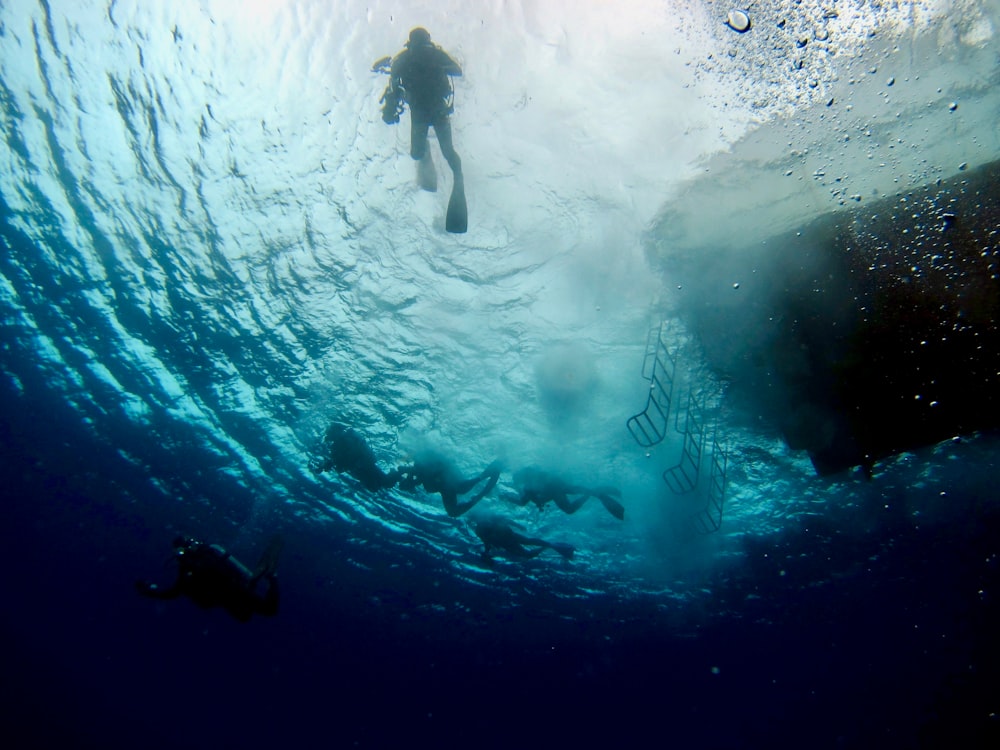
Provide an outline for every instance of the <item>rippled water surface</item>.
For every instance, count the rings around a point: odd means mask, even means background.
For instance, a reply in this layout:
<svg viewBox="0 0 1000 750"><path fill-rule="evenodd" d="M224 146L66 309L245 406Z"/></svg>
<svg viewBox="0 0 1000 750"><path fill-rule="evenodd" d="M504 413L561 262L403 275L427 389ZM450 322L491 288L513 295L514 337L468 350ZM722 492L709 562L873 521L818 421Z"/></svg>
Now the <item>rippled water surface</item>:
<svg viewBox="0 0 1000 750"><path fill-rule="evenodd" d="M332 746L398 746L403 737L450 746L461 731L481 732L486 703L514 718L482 739L524 740L518 719L535 721L543 737L587 738L579 712L570 731L556 717L583 707L600 737L653 727L659 709L682 747L706 738L710 747L861 746L935 741L954 721L996 732L997 706L979 688L998 666L981 633L994 624L996 436L976 434L883 462L873 483L856 474L818 479L806 455L715 394L706 415L727 465L721 530L695 533L691 498L670 492L661 473L683 459L683 429L652 448L638 445L625 425L650 394L643 370L649 332L664 324L686 386L722 395L726 385L704 365L669 268L672 253L726 243L736 232L752 240L866 200L949 177L1000 157L996 2L766 2L751 6L752 30L742 35L724 25L727 7L702 2L323 2L312 0L78 2L3 0L0 4L0 298L5 459L15 521L7 532L26 564L6 632L25 647L15 666L23 687L6 684L11 711L37 726L49 705L70 705L36 745L132 746L184 690L202 703L190 712L195 747L236 737L319 745L323 716L339 703ZM389 469L432 444L470 475L498 457L507 471L478 511L506 516L534 535L575 545L576 558L485 563L467 517L449 519L436 495L398 490L370 493L348 477L309 471L330 421L354 424ZM446 234L443 223L451 176L432 138L441 191L419 191L409 150L408 120L387 128L377 108L385 77L370 70L420 23L462 64L453 123L469 200L469 233ZM275 528L286 534L281 616L243 628L180 603L135 601L130 580L156 570L178 530L218 539L251 559ZM620 523L594 501L574 516L514 506L513 470L538 463L584 484L620 487L627 516ZM880 720L863 703L901 682L910 685ZM215 669L233 696L214 705L203 679ZM837 706L834 726L816 729L821 700ZM182 718L163 731L164 744L189 738ZM248 706L263 726L254 735L240 706ZM904 720L908 700L922 718Z"/></svg>

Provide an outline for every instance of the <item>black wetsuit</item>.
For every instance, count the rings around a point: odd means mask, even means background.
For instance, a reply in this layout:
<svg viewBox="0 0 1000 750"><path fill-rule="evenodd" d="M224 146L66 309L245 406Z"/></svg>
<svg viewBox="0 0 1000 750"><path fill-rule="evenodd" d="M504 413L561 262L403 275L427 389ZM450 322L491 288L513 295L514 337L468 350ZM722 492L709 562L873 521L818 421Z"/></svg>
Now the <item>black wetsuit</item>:
<svg viewBox="0 0 1000 750"><path fill-rule="evenodd" d="M385 114L395 113L398 101L405 101L410 108L411 122L411 156L418 161L426 154L429 128L433 126L443 155L457 178L461 177L461 160L454 148L449 117L453 109L451 105L452 89L448 76L462 76L461 67L442 49L436 45L428 43L414 46L409 46L393 58L390 74L390 83L385 95Z"/></svg>
<svg viewBox="0 0 1000 750"><path fill-rule="evenodd" d="M175 543L178 574L176 581L167 588L145 581L138 581L135 586L141 595L159 599L171 599L186 595L201 608L222 607L238 620L247 621L255 614L270 616L278 614L279 590L273 567L276 563L277 552L269 552L273 557L267 569L255 575L222 547L184 539L183 543ZM266 589L262 595L258 590L258 582L262 579L267 580Z"/></svg>
<svg viewBox="0 0 1000 750"><path fill-rule="evenodd" d="M346 473L358 480L368 491L376 491L394 486L398 478L395 472L387 474L379 468L375 454L360 434L343 424L335 423L328 428L325 439L329 454L324 460L313 465L313 470L319 473L333 469L340 473Z"/></svg>
<svg viewBox="0 0 1000 750"><path fill-rule="evenodd" d="M473 507L494 488L499 478L501 468L498 460L492 463L477 476L467 479L463 478L451 462L439 454L432 452L428 452L418 458L412 466L399 469L399 474L402 478L401 487L410 491L421 484L428 492L441 494L445 509L449 516L458 517ZM469 492L482 480L487 480L482 490L464 503L458 500L458 496Z"/></svg>
<svg viewBox="0 0 1000 750"><path fill-rule="evenodd" d="M615 498L620 496L620 491L612 487L589 488L569 483L536 467L532 466L518 471L514 476L515 482L522 485L521 496L513 502L522 506L532 501L540 510L549 502L553 502L559 509L568 514L574 513L582 507L590 497L596 497L610 513L620 520L624 518L624 508ZM570 499L569 495L579 495L574 501Z"/></svg>

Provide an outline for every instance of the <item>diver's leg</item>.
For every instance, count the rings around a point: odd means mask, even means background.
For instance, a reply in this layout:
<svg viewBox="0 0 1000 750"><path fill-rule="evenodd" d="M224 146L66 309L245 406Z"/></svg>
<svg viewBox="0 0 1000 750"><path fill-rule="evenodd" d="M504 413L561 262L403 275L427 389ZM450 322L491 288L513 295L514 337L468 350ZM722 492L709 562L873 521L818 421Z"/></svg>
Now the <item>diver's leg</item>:
<svg viewBox="0 0 1000 750"><path fill-rule="evenodd" d="M430 124L427 119L416 114L411 111L411 157L415 160L419 160L423 159L428 149L428 133Z"/></svg>
<svg viewBox="0 0 1000 750"><path fill-rule="evenodd" d="M462 515L471 509L483 499L485 493L481 493L465 502L461 502L454 493L442 493L442 497L445 498L445 506L446 510L450 516L455 517Z"/></svg>
<svg viewBox="0 0 1000 750"><path fill-rule="evenodd" d="M540 538L530 537L511 531L512 538L517 543L521 545L538 546L544 549L545 548L550 546L548 542Z"/></svg>
<svg viewBox="0 0 1000 750"><path fill-rule="evenodd" d="M177 582L167 587L162 587L157 584L146 581L136 581L135 586L138 593L149 598L160 599L171 599L179 597L183 592L179 579Z"/></svg>
<svg viewBox="0 0 1000 750"><path fill-rule="evenodd" d="M417 183L421 189L431 192L437 191L437 176L430 150L428 146L428 135L430 124L428 119L411 111L411 157L417 161Z"/></svg>
<svg viewBox="0 0 1000 750"><path fill-rule="evenodd" d="M450 121L447 115L441 115L434 120L434 127L438 142L444 157L452 170L456 180L462 178L462 171L461 160L454 148Z"/></svg>
<svg viewBox="0 0 1000 750"><path fill-rule="evenodd" d="M477 483L483 479L488 478L488 481L481 492L476 496L480 499L490 492L498 482L502 467L500 460L494 460L489 466L484 469L476 480Z"/></svg>
<svg viewBox="0 0 1000 750"><path fill-rule="evenodd" d="M603 505L607 511L620 520L624 520L625 510L623 505L608 494L597 494L596 496Z"/></svg>
<svg viewBox="0 0 1000 750"><path fill-rule="evenodd" d="M530 537L512 531L513 539L520 545L537 546L537 549L527 556L530 557L535 557L546 549L551 549L559 554L566 559L572 559L575 549L572 545L561 543L552 543L540 538Z"/></svg>
<svg viewBox="0 0 1000 750"><path fill-rule="evenodd" d="M457 493L453 490L448 488L444 488L440 492L446 512L451 517L457 517L461 515L474 505L475 503L463 506L458 499Z"/></svg>
<svg viewBox="0 0 1000 750"><path fill-rule="evenodd" d="M455 486L455 490L457 494L464 494L470 491L483 480L489 478L489 480L483 489L474 499L480 499L493 489L497 483L503 466L499 460L495 460L478 475L475 477L458 482Z"/></svg>
<svg viewBox="0 0 1000 750"><path fill-rule="evenodd" d="M567 494L563 494L553 497L555 503L564 513L573 514L581 508L591 496L590 494L584 494L575 500L570 500Z"/></svg>

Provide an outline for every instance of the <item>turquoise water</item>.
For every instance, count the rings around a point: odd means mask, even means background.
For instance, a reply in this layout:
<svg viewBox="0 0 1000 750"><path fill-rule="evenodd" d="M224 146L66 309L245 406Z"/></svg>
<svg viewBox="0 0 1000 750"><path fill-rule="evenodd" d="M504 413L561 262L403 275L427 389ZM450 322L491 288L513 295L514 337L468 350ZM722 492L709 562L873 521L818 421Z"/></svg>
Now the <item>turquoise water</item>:
<svg viewBox="0 0 1000 750"><path fill-rule="evenodd" d="M808 3L755 4L751 32L736 35L713 3L636 3L618 12L602 3L34 2L0 3L3 378L8 468L20 491L14 535L82 553L58 559L125 584L158 566L176 530L216 538L250 558L276 527L289 537L284 565L282 643L300 643L285 670L301 677L313 657L359 674L319 633L347 619L354 639L384 637L412 692L445 690L406 645L408 637L440 647L444 627L462 643L441 668L452 676L470 659L504 686L563 642L569 654L550 673L556 694L607 680L632 707L682 695L684 684L662 687L645 661L679 664L702 704L729 706L771 679L761 670L789 634L816 627L824 636L789 649L817 669L834 659L840 626L867 669L878 673L878 647L931 621L965 648L936 657L915 692L926 709L979 644L981 585L938 579L920 549L939 562L965 543L981 557L954 563L955 576L996 575L985 518L995 511L996 436L973 435L887 460L872 483L855 473L819 479L806 455L721 398L707 415L728 457L721 530L695 534L690 499L672 494L660 475L682 459L682 433L646 449L625 428L650 393L643 374L648 332L666 320L684 381L714 394L723 385L684 326L684 301L667 269L674 254L723 246L737 234L750 242L815 217L997 159L996 2L894 5L838 2L836 16ZM430 444L471 474L498 457L510 471L477 510L509 517L534 535L575 545L576 558L485 564L467 518L447 518L436 494L363 491L348 477L310 472L328 423L345 420L365 434L385 469ZM449 172L432 139L442 190L429 194L416 188L406 125L385 127L376 106L386 79L369 69L420 23L464 65L456 86L455 140L466 171L471 226L464 236L444 232ZM573 516L513 506L511 470L538 463L588 484L621 488L624 523L594 503ZM744 705L715 746L750 747L780 735L781 711L819 712L795 691L817 688L786 653L773 715ZM186 631L184 653L203 613L140 609L128 587L86 588L131 627ZM885 594L914 620L887 606L871 646L856 646L864 628L817 604L817 590L844 606L857 583L871 607ZM821 735L817 747L878 734L850 700L842 708L846 728ZM74 635L52 626L72 675L95 671ZM909 632L875 685L931 646ZM29 653L43 652L28 618L8 627ZM32 711L55 697L31 680L20 700ZM370 725L343 731L361 745L389 746ZM914 605L925 582L946 614ZM850 682L847 669L832 668L826 699ZM139 642L101 652L111 660L144 653ZM717 694L711 683L727 666L739 678ZM110 745L134 743L131 725L119 724ZM51 588L54 572L39 564L36 588ZM97 743L109 729L93 718L86 735ZM148 683L174 685L159 661ZM734 643L765 655L745 663ZM124 567L109 578L105 557ZM27 660L23 673L49 674Z"/></svg>

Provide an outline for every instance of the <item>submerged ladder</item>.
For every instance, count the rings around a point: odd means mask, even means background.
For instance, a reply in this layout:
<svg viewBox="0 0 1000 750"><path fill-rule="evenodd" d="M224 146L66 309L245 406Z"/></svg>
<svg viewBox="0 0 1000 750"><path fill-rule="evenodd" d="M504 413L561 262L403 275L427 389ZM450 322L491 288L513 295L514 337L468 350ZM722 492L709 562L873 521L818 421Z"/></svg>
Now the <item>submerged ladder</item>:
<svg viewBox="0 0 1000 750"><path fill-rule="evenodd" d="M642 411L628 418L627 426L633 437L640 446L648 448L661 442L666 434L673 394L676 365L674 358L669 352L665 339L667 322L663 321L657 326L651 327L648 333L642 371L642 377L650 382L649 393L645 407Z"/></svg>
<svg viewBox="0 0 1000 750"><path fill-rule="evenodd" d="M727 480L728 450L718 441L718 429L717 424L713 434L711 452L712 457L710 471L709 484L705 506L691 518L695 529L702 534L708 534L718 531L721 526Z"/></svg>
<svg viewBox="0 0 1000 750"><path fill-rule="evenodd" d="M681 457L679 463L663 471L662 477L670 489L677 494L689 493L697 486L700 473L704 434L702 405L693 392L689 390L684 428L679 427L679 414L675 422L675 428L683 437Z"/></svg>
<svg viewBox="0 0 1000 750"><path fill-rule="evenodd" d="M683 344L675 344L673 353L666 343L672 329L668 320L650 326L647 336L641 376L649 382L649 391L644 409L628 418L626 424L631 435L641 447L650 448L665 440L673 416L673 430L681 436L681 454L678 463L665 469L661 475L672 494L689 496L690 521L697 533L706 534L718 531L721 527L727 482L728 451L719 438L719 404L721 393L717 386L703 385L713 381L702 373L682 372L681 383L688 390L686 408L671 413L678 387L677 358ZM707 483L703 481L702 471L704 460L709 460ZM714 414L710 430L706 428L706 413ZM707 445L709 430L712 438Z"/></svg>

